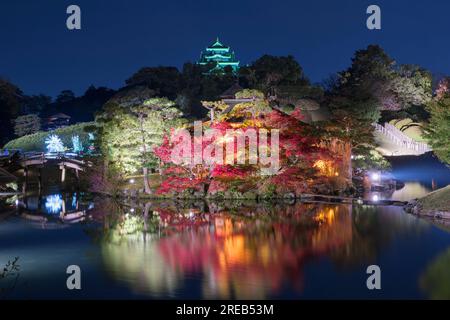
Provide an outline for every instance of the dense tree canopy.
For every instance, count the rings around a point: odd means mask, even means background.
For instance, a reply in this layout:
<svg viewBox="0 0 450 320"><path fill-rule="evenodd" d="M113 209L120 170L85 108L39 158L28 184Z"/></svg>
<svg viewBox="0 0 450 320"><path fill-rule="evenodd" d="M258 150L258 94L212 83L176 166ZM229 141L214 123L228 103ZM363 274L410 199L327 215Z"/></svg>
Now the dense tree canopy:
<svg viewBox="0 0 450 320"><path fill-rule="evenodd" d="M41 120L37 115L33 114L27 114L29 115L20 116L14 120L14 133L18 136L20 137L26 135L35 133L39 131L41 127Z"/></svg>
<svg viewBox="0 0 450 320"><path fill-rule="evenodd" d="M264 55L251 64L250 66L242 68L241 73L248 83L249 87L257 88L267 93L268 92L276 90L277 87L283 84L295 84L303 79L303 70L293 56L278 56Z"/></svg>
<svg viewBox="0 0 450 320"><path fill-rule="evenodd" d="M253 101L237 104L231 111L223 112L223 108L219 108L222 112L215 115L214 120L203 123L204 129L212 129L215 134L206 136L199 142L197 137L192 138L192 144L200 143L202 156L211 154L213 159L204 159L201 165L192 161L195 156L195 148L191 149L192 154L187 154L191 159L180 164L178 160L182 155L173 155L179 149L177 136L166 137L161 145L155 149L155 153L165 165L165 179L158 192L162 193L205 192L212 195L234 192L238 194L253 192L270 196L276 193L283 194L287 192L301 192L308 190L310 178L316 175L318 170L314 165L316 159L333 160L333 155L319 146L319 140L311 132L312 128L301 121L301 115L297 112L290 115L271 108L261 93L253 90L246 90L237 95L255 97ZM277 150L279 165L274 171L255 158L252 162L252 157L248 151L244 151L236 147L232 147L233 152L232 157L235 161L231 164L224 160L231 155L225 153L225 142L234 144L236 131L244 135L253 135L249 131L258 132L256 139L261 142L261 132L277 131L279 135L279 149ZM270 149L274 143L272 139L269 143ZM259 158L263 154L259 148ZM273 157L275 151L271 150L270 153ZM244 162L237 162L240 158Z"/></svg>
<svg viewBox="0 0 450 320"><path fill-rule="evenodd" d="M180 88L180 84L181 76L179 70L175 67L166 67L160 66L158 67L146 67L141 69L133 75L128 79L126 80L126 84L129 86L143 85L151 89L156 91L157 95L169 97L171 99L175 99Z"/></svg>
<svg viewBox="0 0 450 320"><path fill-rule="evenodd" d="M331 135L347 140L352 146L353 152L357 152L356 148L374 144L372 123L378 121L380 114L379 101L374 92L376 88L380 87L383 82L392 76L391 68L393 61L377 46L369 46L367 50L361 50L356 52L352 60L351 66L347 69L339 73L337 79L332 85L326 97L326 103L333 115L328 127Z"/></svg>
<svg viewBox="0 0 450 320"><path fill-rule="evenodd" d="M146 190L148 193L147 172L148 168L157 168L158 162L153 153L153 148L163 141L163 135L167 133L171 128L175 128L179 126L184 122L181 119L182 114L180 110L176 108L174 103L166 98L152 98L147 100L142 104L127 108L113 102L106 104L102 113L97 116L96 121L100 124L99 139L102 152L108 164L119 172L125 174L134 174L143 169Z"/></svg>
<svg viewBox="0 0 450 320"><path fill-rule="evenodd" d="M428 104L428 109L431 115L430 119L425 131L425 136L432 148L434 153L445 163L450 164L450 94L447 92L446 94L436 98Z"/></svg>
<svg viewBox="0 0 450 320"><path fill-rule="evenodd" d="M23 93L18 87L11 83L6 80L0 79L0 143L5 143L12 137L13 133L13 126L11 120L15 118L19 115L23 98Z"/></svg>

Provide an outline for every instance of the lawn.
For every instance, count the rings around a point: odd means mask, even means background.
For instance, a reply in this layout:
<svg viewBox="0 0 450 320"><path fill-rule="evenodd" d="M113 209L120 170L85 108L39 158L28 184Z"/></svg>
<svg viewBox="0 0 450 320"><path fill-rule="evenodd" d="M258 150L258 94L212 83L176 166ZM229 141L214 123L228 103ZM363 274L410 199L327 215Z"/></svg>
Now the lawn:
<svg viewBox="0 0 450 320"><path fill-rule="evenodd" d="M446 211L450 212L450 184L449 186L439 189L430 193L423 198L419 199L419 203L421 203L424 211Z"/></svg>

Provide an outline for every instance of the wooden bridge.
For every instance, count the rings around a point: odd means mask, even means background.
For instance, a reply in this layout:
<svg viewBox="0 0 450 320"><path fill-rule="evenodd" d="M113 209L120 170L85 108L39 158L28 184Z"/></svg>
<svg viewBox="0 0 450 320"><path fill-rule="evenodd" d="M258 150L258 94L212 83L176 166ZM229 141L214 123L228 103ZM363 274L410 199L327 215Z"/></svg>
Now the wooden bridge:
<svg viewBox="0 0 450 320"><path fill-rule="evenodd" d="M75 172L77 178L79 178L79 172L82 171L83 172L87 166L92 166L92 163L88 161L80 160L68 157L64 154L46 154L42 152L29 152L23 154L20 161L20 165L24 168L24 174L26 179L28 176L28 169L34 166L41 167L51 165L57 165L61 171L61 182L65 182L66 178L66 169L73 169Z"/></svg>
<svg viewBox="0 0 450 320"><path fill-rule="evenodd" d="M65 156L64 154L45 154L42 152L33 152L31 153L24 153L20 161L21 166L25 169L25 172L27 172L28 168L34 166L55 165L59 166L59 167L62 172L61 178L61 182L65 182L66 172L67 169L73 169L76 173L77 179L79 176L79 171L85 171L86 166L92 166L92 163L88 161L80 160Z"/></svg>
<svg viewBox="0 0 450 320"><path fill-rule="evenodd" d="M4 184L8 182L17 180L17 177L13 173L19 170L23 169L23 175L25 179L25 183L23 185L23 192L25 192L29 176L29 169L38 168L38 178L39 190L42 186L42 168L50 166L57 166L61 171L61 181L63 184L66 180L66 174L67 170L74 170L77 179L79 179L79 172L85 171L87 167L92 166L92 162L81 160L67 154L61 153L55 153L55 154L39 152L22 152L19 150L1 150L0 155L0 183Z"/></svg>

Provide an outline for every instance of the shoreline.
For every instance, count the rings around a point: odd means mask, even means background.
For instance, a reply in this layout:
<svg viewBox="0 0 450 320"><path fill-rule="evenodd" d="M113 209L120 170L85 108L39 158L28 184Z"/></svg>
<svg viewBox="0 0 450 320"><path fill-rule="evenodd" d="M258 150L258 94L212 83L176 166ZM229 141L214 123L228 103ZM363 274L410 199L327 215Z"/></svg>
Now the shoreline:
<svg viewBox="0 0 450 320"><path fill-rule="evenodd" d="M410 200L405 207L405 212L421 217L425 217L437 219L442 220L450 220L450 185L436 190L431 192L422 198Z"/></svg>

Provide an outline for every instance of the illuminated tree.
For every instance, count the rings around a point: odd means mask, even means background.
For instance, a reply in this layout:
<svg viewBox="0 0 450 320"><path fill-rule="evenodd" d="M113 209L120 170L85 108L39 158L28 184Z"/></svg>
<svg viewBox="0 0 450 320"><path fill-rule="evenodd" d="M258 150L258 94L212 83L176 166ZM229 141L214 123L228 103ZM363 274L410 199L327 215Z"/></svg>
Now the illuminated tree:
<svg viewBox="0 0 450 320"><path fill-rule="evenodd" d="M438 86L435 91L435 95L437 100L439 100L441 99L449 92L450 88L450 80L447 76L447 78L445 78L440 81L439 80Z"/></svg>
<svg viewBox="0 0 450 320"><path fill-rule="evenodd" d="M182 192L187 190L205 192L211 194L217 191L225 191L233 189L243 193L252 189L258 189L265 192L272 187L281 192L306 190L307 186L306 179L315 175L319 172L312 166L318 158L331 159L330 155L319 146L319 140L312 135L312 128L300 121L301 116L297 112L290 115L270 108L264 99L257 100L236 105L230 113L220 115L214 123L205 123L204 127L216 130L215 134L207 139L202 139L201 150L203 155L208 147L214 145L214 156L217 156L215 146L224 147L224 141L235 141L233 136L229 136L228 129L239 129L244 136L249 129L259 132L263 129L270 133L273 128L279 131L279 155L280 167L277 172L272 172L267 176L260 174L265 170L259 161L251 163L249 153L241 154L242 150L234 147L233 158L238 159L241 155L245 159L244 163L227 164L225 160L220 163L216 161L206 163L204 158L202 164L194 164L190 162L182 164L175 164L171 155L177 145L176 139L170 139L166 136L161 146L155 148L155 153L165 165L164 180L158 191L159 193ZM195 148L191 148L193 158ZM194 136L192 143L196 141Z"/></svg>
<svg viewBox="0 0 450 320"><path fill-rule="evenodd" d="M222 112L227 108L227 106L224 102L220 101L201 101L202 106L208 110L209 110L210 114L210 121L213 122L214 122L215 118L215 111Z"/></svg>
<svg viewBox="0 0 450 320"><path fill-rule="evenodd" d="M78 153L83 152L84 148L79 136L77 134L76 136L72 136L72 142L73 152Z"/></svg>
<svg viewBox="0 0 450 320"><path fill-rule="evenodd" d="M152 98L147 100L142 104L133 106L130 108L125 108L115 103L110 103L105 106L103 113L98 116L97 120L101 125L99 140L100 145L104 155L109 164L113 166L118 172L125 174L134 174L141 170L143 174L145 191L150 194L150 189L148 181L148 168L157 168L159 161L153 154L153 148L161 143L164 135L170 128L180 126L183 122L181 118L182 114L175 106L174 103L166 98Z"/></svg>
<svg viewBox="0 0 450 320"><path fill-rule="evenodd" d="M425 131L425 137L435 153L441 161L442 161L450 165L450 96L447 92L441 99L436 99L430 102L427 107L431 115L429 122L426 126Z"/></svg>
<svg viewBox="0 0 450 320"><path fill-rule="evenodd" d="M65 148L61 139L56 135L50 135L45 141L46 147L48 152L53 153L57 153L64 152L65 150Z"/></svg>

